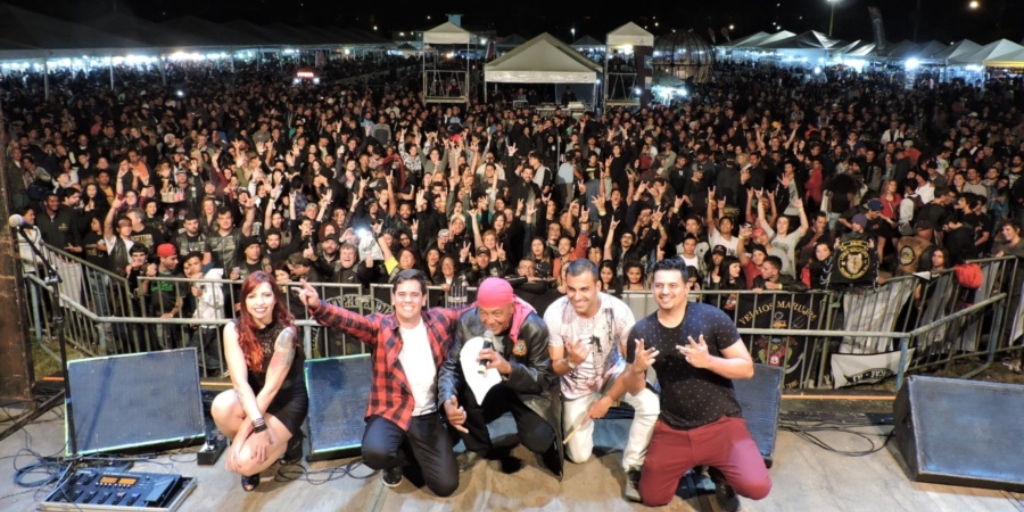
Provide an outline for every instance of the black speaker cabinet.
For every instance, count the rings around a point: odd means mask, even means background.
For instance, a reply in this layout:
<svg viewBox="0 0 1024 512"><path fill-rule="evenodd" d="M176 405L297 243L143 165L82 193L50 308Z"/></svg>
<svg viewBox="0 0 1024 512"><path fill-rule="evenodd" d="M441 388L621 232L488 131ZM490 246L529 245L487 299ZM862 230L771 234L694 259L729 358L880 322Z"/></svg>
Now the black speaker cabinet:
<svg viewBox="0 0 1024 512"><path fill-rule="evenodd" d="M153 352L76 360L68 362L69 382L72 398L73 417L79 454L128 450L177 447L200 443L206 437L196 348L186 348Z"/></svg>
<svg viewBox="0 0 1024 512"><path fill-rule="evenodd" d="M900 391L894 404L895 444L909 478L914 481L996 489L1024 492L1024 422L1021 415L1024 410L1024 386L932 377L910 376Z"/></svg>
<svg viewBox="0 0 1024 512"><path fill-rule="evenodd" d="M755 364L755 374L752 379L744 380L733 380L736 395L742 409L742 414L747 423L748 428L762 455L768 468L772 466L775 448L781 398L781 388L784 377L784 369L780 367L759 364Z"/></svg>
<svg viewBox="0 0 1024 512"><path fill-rule="evenodd" d="M309 460L323 460L358 455L365 426L364 420L372 383L371 362L368 354L306 360L305 365L305 379L309 397L309 408L308 421L310 432L310 451Z"/></svg>

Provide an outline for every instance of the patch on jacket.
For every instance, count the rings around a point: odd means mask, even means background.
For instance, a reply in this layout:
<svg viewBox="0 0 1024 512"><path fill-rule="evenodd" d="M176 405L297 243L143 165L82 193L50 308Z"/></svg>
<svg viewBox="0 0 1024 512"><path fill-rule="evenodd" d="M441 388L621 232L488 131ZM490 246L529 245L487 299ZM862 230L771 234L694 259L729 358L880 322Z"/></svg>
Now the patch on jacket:
<svg viewBox="0 0 1024 512"><path fill-rule="evenodd" d="M527 355L527 344L521 338L514 343L513 350L513 355L521 357Z"/></svg>

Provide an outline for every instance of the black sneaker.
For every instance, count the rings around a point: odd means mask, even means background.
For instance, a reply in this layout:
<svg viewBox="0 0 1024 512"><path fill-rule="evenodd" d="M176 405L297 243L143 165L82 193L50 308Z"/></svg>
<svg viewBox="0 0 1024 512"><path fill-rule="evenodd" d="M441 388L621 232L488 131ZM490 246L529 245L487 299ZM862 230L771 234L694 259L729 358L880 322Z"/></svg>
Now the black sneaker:
<svg viewBox="0 0 1024 512"><path fill-rule="evenodd" d="M641 474L641 469L637 467L631 467L626 470L626 477L624 493L624 498L633 502L642 502L638 487Z"/></svg>
<svg viewBox="0 0 1024 512"><path fill-rule="evenodd" d="M401 465L385 469L382 471L381 480L386 487L393 488L398 486L401 482L403 478L403 469Z"/></svg>
<svg viewBox="0 0 1024 512"><path fill-rule="evenodd" d="M467 450L457 456L457 462L460 472L465 472L470 470L480 461L485 459L485 455L483 453Z"/></svg>
<svg viewBox="0 0 1024 512"><path fill-rule="evenodd" d="M715 485L715 495L717 503L722 510L728 512L737 512L740 508L740 502L738 497L734 490L727 484L724 476L716 467L709 468L708 473Z"/></svg>

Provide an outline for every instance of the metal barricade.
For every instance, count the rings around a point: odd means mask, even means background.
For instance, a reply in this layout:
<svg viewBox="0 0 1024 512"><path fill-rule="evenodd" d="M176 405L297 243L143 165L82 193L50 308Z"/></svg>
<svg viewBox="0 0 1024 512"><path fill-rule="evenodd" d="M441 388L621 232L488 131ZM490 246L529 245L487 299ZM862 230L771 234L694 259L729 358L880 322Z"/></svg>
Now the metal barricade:
<svg viewBox="0 0 1024 512"><path fill-rule="evenodd" d="M905 373L955 368L967 379L985 370L999 357L1019 357L1024 350L1018 341L1024 331L1024 307L1021 302L1024 278L1019 259L1008 257L977 260L984 280L978 289L964 289L952 270L925 275L896 277L874 287L799 292L691 290L689 299L717 306L732 318L756 362L785 367L787 388L818 388L832 386L830 370L833 355L900 354L897 385L901 385ZM60 277L60 307L64 308L67 341L80 353L88 357L195 346L200 352L202 369L209 375L223 375L222 326L237 317L241 281L160 276L130 281L55 248L46 247ZM335 330L322 329L299 300L297 282L282 283L286 304L302 333L303 347L307 357L331 357L369 352L364 344ZM325 301L363 315L393 312L390 284L357 285L332 283L311 283ZM56 360L49 312L53 290L38 274L25 274L32 340ZM449 287L428 286L428 307L462 308L476 301L476 288L458 285ZM658 309L651 292L626 292L622 297L638 320ZM199 299L209 292L221 298L208 303L205 317L195 318Z"/></svg>

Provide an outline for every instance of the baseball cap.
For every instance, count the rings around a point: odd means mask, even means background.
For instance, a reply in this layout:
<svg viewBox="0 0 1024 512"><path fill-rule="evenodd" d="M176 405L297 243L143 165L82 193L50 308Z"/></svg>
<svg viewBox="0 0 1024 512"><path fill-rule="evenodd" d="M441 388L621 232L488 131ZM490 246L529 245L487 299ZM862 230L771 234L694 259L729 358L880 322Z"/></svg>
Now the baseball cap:
<svg viewBox="0 0 1024 512"><path fill-rule="evenodd" d="M877 199L873 199L867 203L868 209L873 212L879 212L883 210L883 205L881 201Z"/></svg>
<svg viewBox="0 0 1024 512"><path fill-rule="evenodd" d="M165 258L177 255L177 250L173 244L169 243L165 243L159 245L156 250L156 255L160 258Z"/></svg>
<svg viewBox="0 0 1024 512"><path fill-rule="evenodd" d="M857 214L852 217L852 222L866 229L868 222L866 215L862 214Z"/></svg>

